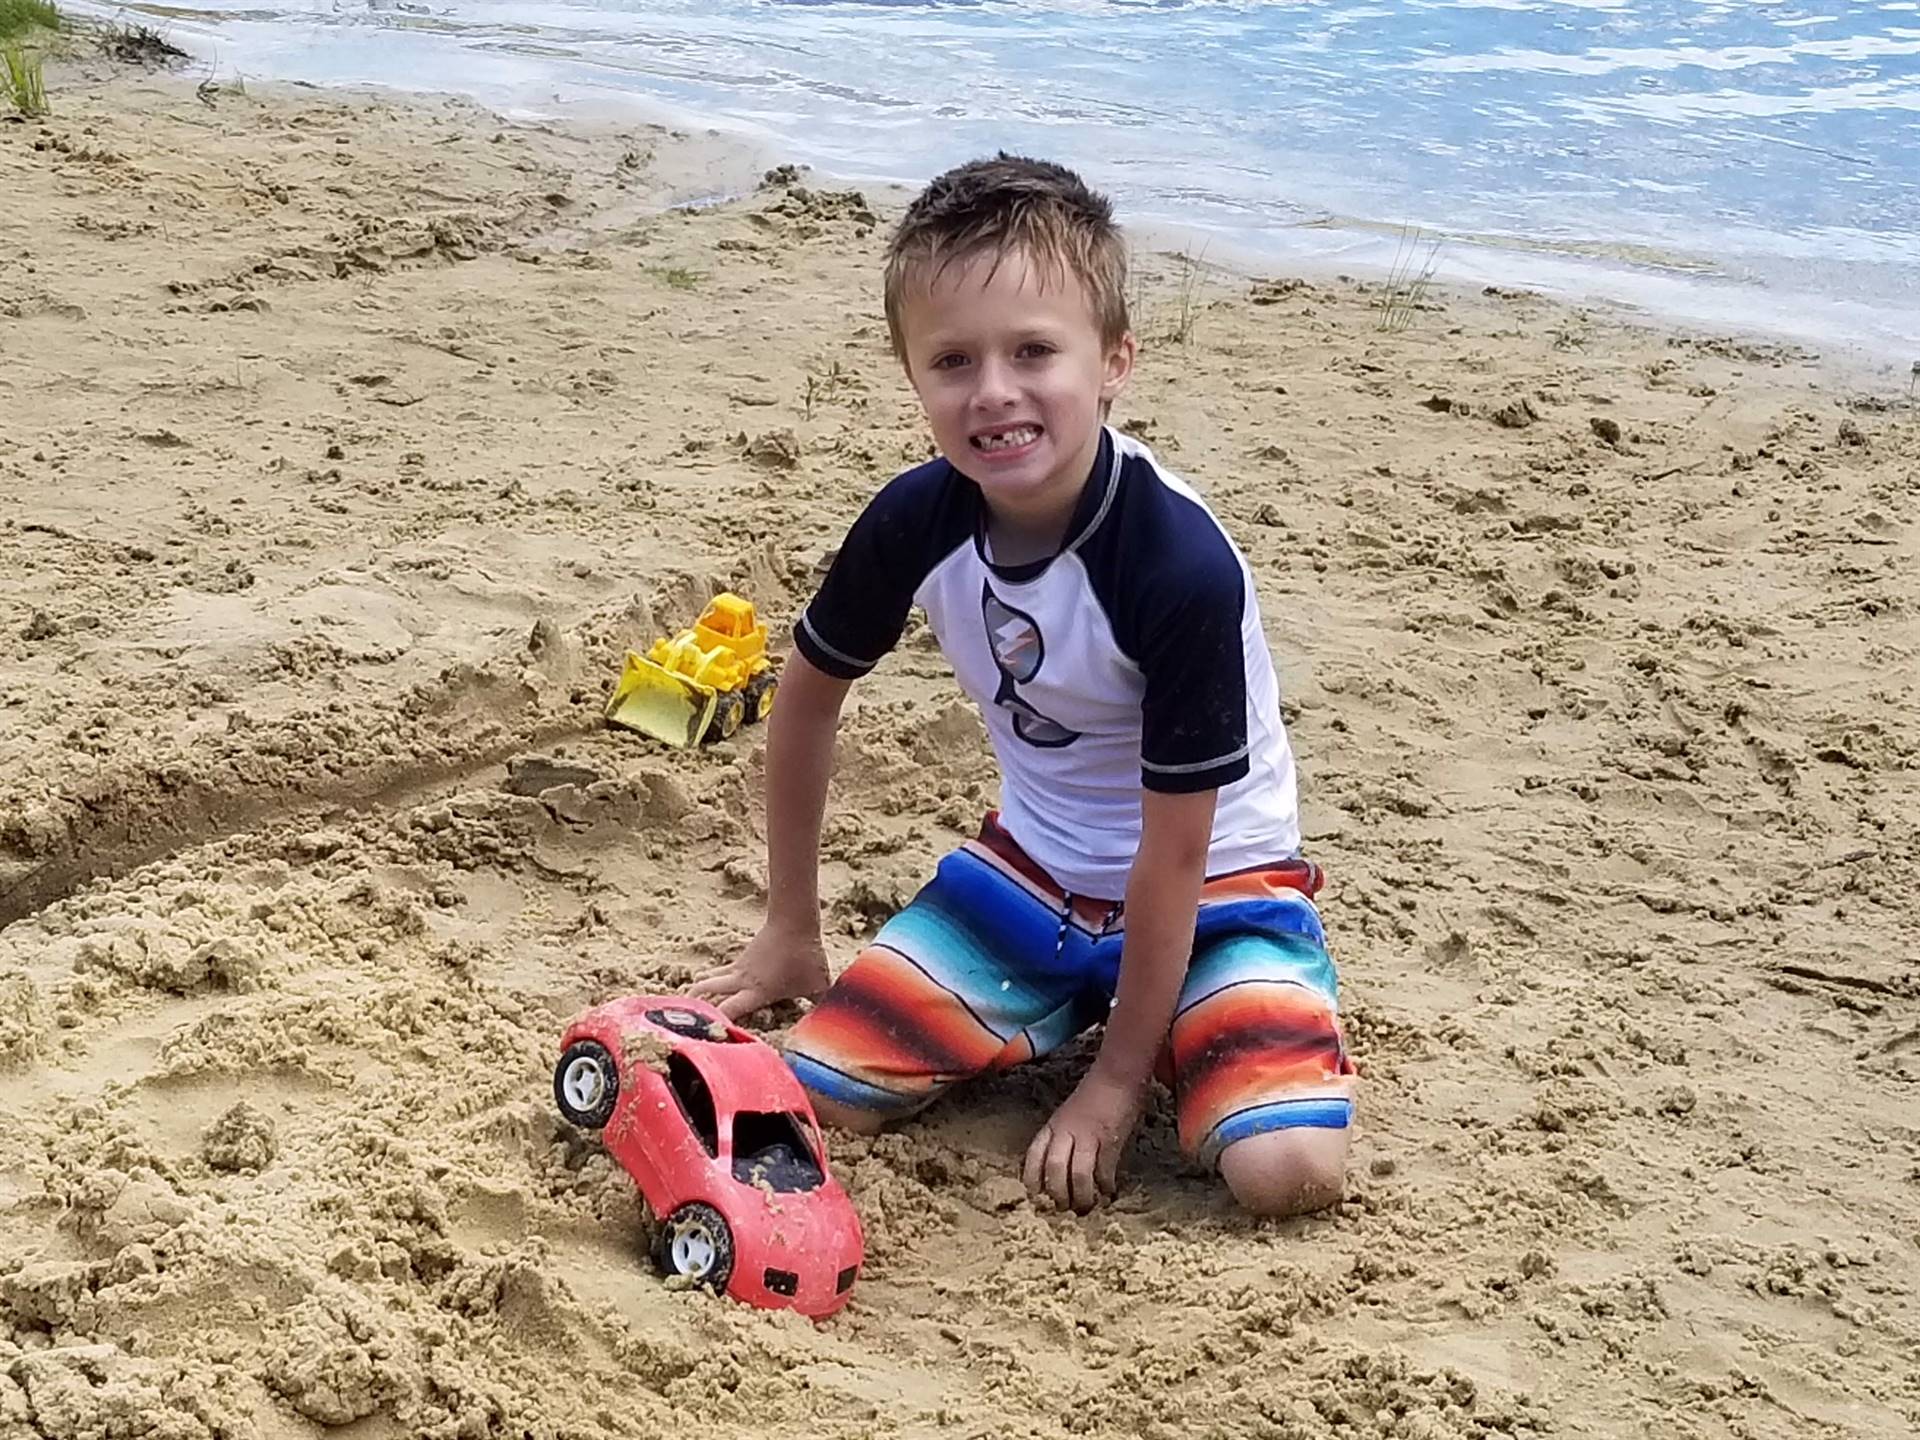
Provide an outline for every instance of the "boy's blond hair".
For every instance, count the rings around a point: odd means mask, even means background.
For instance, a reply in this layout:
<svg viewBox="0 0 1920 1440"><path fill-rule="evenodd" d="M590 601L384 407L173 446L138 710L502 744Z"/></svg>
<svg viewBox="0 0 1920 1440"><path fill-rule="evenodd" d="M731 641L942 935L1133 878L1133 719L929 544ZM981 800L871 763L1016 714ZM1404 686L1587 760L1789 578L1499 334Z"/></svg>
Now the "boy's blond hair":
<svg viewBox="0 0 1920 1440"><path fill-rule="evenodd" d="M1061 165L1000 153L996 158L970 161L935 178L909 207L890 240L885 266L884 303L893 349L904 365L907 361L901 317L909 291L930 283L952 265L991 254L995 267L1014 251L1024 252L1043 279L1075 276L1085 288L1104 346L1116 345L1130 328L1126 302L1127 251L1107 198L1087 187L1077 174Z"/></svg>

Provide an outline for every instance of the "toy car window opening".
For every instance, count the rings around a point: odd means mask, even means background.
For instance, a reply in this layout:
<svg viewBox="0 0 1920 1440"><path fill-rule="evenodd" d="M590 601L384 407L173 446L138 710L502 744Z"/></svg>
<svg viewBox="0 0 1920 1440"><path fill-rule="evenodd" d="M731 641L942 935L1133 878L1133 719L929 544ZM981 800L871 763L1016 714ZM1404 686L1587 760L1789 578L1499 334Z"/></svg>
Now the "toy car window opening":
<svg viewBox="0 0 1920 1440"><path fill-rule="evenodd" d="M741 1112L735 1115L733 1133L733 1175L745 1184L764 1184L777 1193L807 1192L820 1186L825 1179L804 1117L795 1113Z"/></svg>
<svg viewBox="0 0 1920 1440"><path fill-rule="evenodd" d="M787 1297L791 1297L798 1293L799 1277L797 1273L775 1268L767 1268L763 1275L763 1283L771 1293Z"/></svg>
<svg viewBox="0 0 1920 1440"><path fill-rule="evenodd" d="M739 1043L745 1038L735 1035L731 1028L691 1010L675 1008L659 1008L645 1012L645 1018L651 1023L672 1033L690 1038L722 1043Z"/></svg>
<svg viewBox="0 0 1920 1440"><path fill-rule="evenodd" d="M717 1157L719 1149L717 1114L711 1092L693 1062L677 1052L668 1057L668 1083L687 1122L710 1156Z"/></svg>

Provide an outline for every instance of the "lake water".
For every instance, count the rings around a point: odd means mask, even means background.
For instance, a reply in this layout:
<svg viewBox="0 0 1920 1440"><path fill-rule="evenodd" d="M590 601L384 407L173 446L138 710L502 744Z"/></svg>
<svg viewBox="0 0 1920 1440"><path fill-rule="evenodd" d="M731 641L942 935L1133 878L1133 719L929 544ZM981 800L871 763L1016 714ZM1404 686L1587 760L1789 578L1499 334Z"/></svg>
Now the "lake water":
<svg viewBox="0 0 1920 1440"><path fill-rule="evenodd" d="M1614 294L1682 315L1768 324L1902 359L1920 357L1920 0L1294 0L1287 4L1234 0L512 0L213 0L196 8L128 6L221 69L251 76L459 91L505 109L552 112L608 102L748 133L788 157L849 178L913 181L995 147L1061 158L1112 191L1128 218L1181 225L1217 254L1387 265L1406 225L1444 237L1441 270L1454 276Z"/></svg>

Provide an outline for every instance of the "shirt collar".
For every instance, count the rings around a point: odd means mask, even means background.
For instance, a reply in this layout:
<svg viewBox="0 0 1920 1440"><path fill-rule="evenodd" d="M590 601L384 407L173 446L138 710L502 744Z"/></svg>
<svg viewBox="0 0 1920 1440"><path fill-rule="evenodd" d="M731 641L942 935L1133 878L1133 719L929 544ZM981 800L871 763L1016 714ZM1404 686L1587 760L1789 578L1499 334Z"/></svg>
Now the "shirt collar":
<svg viewBox="0 0 1920 1440"><path fill-rule="evenodd" d="M1056 558L1075 550L1093 534L1110 510L1117 491L1120 471L1120 454L1111 429L1103 424L1096 456L1067 527L1062 544L1053 556L1018 566L1005 566L994 563L987 554L986 541L987 510L983 501L976 523L975 544L980 557L995 576L1012 583L1023 583L1038 578Z"/></svg>

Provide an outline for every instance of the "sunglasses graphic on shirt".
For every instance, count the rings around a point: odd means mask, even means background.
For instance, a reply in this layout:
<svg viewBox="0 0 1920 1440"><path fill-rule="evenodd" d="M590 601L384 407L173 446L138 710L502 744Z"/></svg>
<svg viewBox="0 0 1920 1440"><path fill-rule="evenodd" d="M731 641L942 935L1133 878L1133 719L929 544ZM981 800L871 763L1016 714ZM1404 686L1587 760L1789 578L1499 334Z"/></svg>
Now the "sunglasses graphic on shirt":
<svg viewBox="0 0 1920 1440"><path fill-rule="evenodd" d="M1004 603L983 582L982 609L986 640L1000 676L994 703L1012 713L1014 733L1025 742L1040 748L1062 748L1080 739L1080 733L1067 728L1038 711L1018 693L1017 686L1034 680L1044 662L1045 641L1034 619Z"/></svg>

